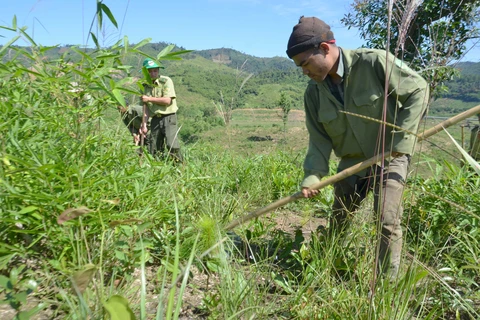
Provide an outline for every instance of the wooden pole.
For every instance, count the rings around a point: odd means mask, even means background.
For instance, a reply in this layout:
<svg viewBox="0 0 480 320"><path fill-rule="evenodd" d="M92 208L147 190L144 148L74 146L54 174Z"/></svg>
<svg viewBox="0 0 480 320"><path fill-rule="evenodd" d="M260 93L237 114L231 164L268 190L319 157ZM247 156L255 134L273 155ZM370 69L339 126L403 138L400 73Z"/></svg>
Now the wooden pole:
<svg viewBox="0 0 480 320"><path fill-rule="evenodd" d="M146 122L146 103L143 103L142 120L141 127L139 131L140 133L140 143L142 149L144 145L144 133L142 131Z"/></svg>
<svg viewBox="0 0 480 320"><path fill-rule="evenodd" d="M373 157L348 168L315 184L309 188L313 190L319 190L327 186L344 179L352 175L370 167L383 159L381 158L389 159L391 152L386 153L377 155ZM258 217L298 199L304 197L300 191L288 196L280 199L262 208L260 208L248 214L233 221L226 226L226 230L230 230L248 221ZM444 121L436 125L423 133L418 139L418 141L422 141L447 128L467 118L480 113L480 105L479 105Z"/></svg>

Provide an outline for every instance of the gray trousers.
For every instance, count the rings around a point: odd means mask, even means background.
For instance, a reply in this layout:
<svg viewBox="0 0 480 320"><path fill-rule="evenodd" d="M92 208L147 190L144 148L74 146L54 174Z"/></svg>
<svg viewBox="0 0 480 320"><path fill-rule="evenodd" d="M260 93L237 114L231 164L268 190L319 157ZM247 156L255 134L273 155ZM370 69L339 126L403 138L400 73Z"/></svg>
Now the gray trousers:
<svg viewBox="0 0 480 320"><path fill-rule="evenodd" d="M381 226L381 232L378 250L379 254L378 259L377 272L385 275L391 279L397 276L400 264L402 245L402 232L401 221L403 213L403 208L402 201L404 188L408 167L410 160L410 156L406 155L392 159L383 171L383 183L380 184L382 169L375 165L365 177L351 176L335 184L334 185L335 198L332 210L333 212L330 222L330 231L338 234L346 229L351 216L359 207L362 201L370 191L374 190L374 209L377 220L379 219Z"/></svg>

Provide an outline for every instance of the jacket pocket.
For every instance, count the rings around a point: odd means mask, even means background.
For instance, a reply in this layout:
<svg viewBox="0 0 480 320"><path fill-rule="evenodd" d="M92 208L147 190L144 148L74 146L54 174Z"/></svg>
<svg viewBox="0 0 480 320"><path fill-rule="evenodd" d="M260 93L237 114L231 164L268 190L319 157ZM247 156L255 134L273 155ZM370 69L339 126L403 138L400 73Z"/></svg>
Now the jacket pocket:
<svg viewBox="0 0 480 320"><path fill-rule="evenodd" d="M318 116L318 120L323 126L328 134L333 140L337 140L334 138L343 134L346 130L346 123L343 114L339 114L335 109L331 108L325 110L320 109Z"/></svg>
<svg viewBox="0 0 480 320"><path fill-rule="evenodd" d="M356 107L358 115L364 115L369 117L376 118L380 117L382 113L383 99L383 95L379 88L378 90L369 90L355 94L353 98L354 103Z"/></svg>

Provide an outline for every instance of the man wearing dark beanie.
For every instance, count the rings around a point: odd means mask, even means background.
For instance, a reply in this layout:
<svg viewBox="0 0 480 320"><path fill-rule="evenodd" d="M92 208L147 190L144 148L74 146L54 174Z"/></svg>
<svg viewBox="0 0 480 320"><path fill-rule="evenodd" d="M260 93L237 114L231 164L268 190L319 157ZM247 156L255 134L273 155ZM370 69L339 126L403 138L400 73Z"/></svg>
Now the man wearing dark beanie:
<svg viewBox="0 0 480 320"><path fill-rule="evenodd" d="M426 81L403 62L383 50L365 49L349 50L337 47L331 27L319 18L302 16L290 35L286 53L310 79L304 95L307 128L309 133L309 147L304 163L304 178L302 184L302 194L308 198L318 195L318 191L308 188L329 173L329 161L332 151L339 159L338 172L381 153L391 151L393 157L383 165L377 165L334 184L335 196L328 231L330 239L345 232L350 218L370 191L374 190L374 210L381 227L381 234L379 240L377 272L392 281L398 276L402 246L402 230L401 221L403 212L402 199L410 156L413 152L418 126L429 97L429 90ZM369 117L395 125L394 128L356 115Z"/></svg>

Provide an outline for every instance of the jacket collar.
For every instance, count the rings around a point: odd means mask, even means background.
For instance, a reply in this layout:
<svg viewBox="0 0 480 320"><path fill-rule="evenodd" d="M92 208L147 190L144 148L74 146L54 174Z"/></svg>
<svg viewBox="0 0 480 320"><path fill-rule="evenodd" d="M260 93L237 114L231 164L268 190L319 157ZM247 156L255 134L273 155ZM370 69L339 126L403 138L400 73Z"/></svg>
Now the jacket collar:
<svg viewBox="0 0 480 320"><path fill-rule="evenodd" d="M340 48L343 57L344 75L343 74L344 79L350 72L350 71L357 61L358 61L359 57L358 53L354 50L352 50L344 49Z"/></svg>

